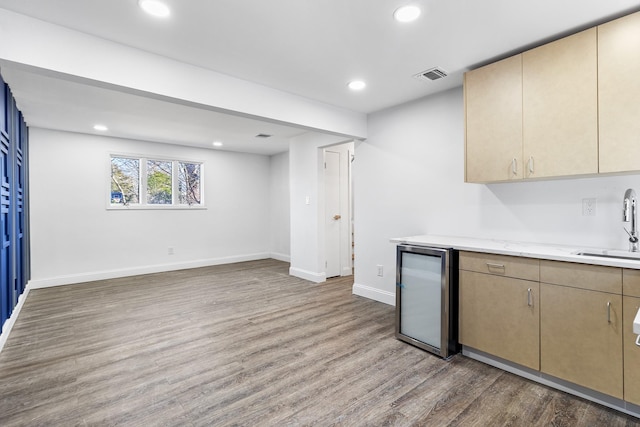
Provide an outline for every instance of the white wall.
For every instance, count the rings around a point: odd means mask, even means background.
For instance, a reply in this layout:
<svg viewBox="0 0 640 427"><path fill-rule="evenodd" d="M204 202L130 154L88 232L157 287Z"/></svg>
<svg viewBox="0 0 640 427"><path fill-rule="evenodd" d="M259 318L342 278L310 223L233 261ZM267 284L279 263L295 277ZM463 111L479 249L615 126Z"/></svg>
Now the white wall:
<svg viewBox="0 0 640 427"><path fill-rule="evenodd" d="M392 304L395 300L395 246L388 242L390 238L423 234L434 234L585 246L620 248L627 249L627 238L621 221L622 199L625 189L630 187L640 191L640 175L635 175L482 185L464 183L464 121L462 88L456 89L376 113L369 117L368 140L357 144L354 166L355 209L355 276L354 293ZM582 216L582 198L597 198L597 216ZM377 277L376 265L384 265L384 277Z"/></svg>
<svg viewBox="0 0 640 427"><path fill-rule="evenodd" d="M289 152L284 152L270 157L270 191L269 195L270 215L270 224L269 228L270 236L270 251L273 258L288 262L290 259L290 192L289 169Z"/></svg>
<svg viewBox="0 0 640 427"><path fill-rule="evenodd" d="M31 211L32 287L69 283L135 274L270 257L270 240L276 237L270 235L270 196L277 190L270 186L271 159L266 156L201 149L39 129L30 129L30 195ZM204 194L207 210L106 210L106 195L109 188L109 156L112 152L177 158L204 162ZM175 255L168 255L168 247L174 247Z"/></svg>

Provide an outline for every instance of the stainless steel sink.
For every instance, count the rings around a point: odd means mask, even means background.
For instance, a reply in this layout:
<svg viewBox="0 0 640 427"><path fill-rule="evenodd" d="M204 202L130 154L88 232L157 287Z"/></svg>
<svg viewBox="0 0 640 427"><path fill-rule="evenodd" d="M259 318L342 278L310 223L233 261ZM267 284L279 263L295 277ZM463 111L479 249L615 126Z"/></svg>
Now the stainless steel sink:
<svg viewBox="0 0 640 427"><path fill-rule="evenodd" d="M574 253L576 255L584 256L601 257L614 259L618 259L633 260L640 261L640 252L632 252L620 250L606 249L601 250L599 249L590 249L586 250L582 250Z"/></svg>

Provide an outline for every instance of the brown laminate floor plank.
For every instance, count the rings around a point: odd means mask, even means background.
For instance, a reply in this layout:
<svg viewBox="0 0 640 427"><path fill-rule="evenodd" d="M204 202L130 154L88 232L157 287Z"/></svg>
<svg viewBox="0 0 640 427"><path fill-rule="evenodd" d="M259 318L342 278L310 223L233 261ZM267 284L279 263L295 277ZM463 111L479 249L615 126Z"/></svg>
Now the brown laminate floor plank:
<svg viewBox="0 0 640 427"><path fill-rule="evenodd" d="M318 285L288 275L288 264L272 259L93 282L31 291L0 357L0 426L307 426L532 426L640 426L637 419L532 382L459 355L445 361L393 338L394 308L351 294L352 278L337 278Z"/></svg>

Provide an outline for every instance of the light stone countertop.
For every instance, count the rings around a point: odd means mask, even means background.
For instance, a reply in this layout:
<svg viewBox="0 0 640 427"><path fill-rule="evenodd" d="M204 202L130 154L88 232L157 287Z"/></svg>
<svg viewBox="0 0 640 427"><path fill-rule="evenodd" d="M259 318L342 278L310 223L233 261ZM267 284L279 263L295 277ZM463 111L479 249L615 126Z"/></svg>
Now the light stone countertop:
<svg viewBox="0 0 640 427"><path fill-rule="evenodd" d="M522 242L502 240L484 239L450 236L427 235L394 238L390 241L397 244L403 243L421 246L441 248L451 248L462 251L480 252L496 254L552 260L635 269L640 269L640 253L637 260L633 260L621 258L610 258L606 257L577 255L576 253L581 251L600 252L607 250L623 256L628 253L619 249L595 248Z"/></svg>

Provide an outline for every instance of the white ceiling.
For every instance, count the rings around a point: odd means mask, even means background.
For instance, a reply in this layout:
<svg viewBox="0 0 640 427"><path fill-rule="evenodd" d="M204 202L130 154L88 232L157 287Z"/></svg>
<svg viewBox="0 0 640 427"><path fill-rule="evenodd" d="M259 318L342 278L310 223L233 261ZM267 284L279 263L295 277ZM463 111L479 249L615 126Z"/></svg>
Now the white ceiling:
<svg viewBox="0 0 640 427"><path fill-rule="evenodd" d="M639 9L640 2L628 0L403 0L166 0L172 11L170 19L158 20L145 15L133 0L0 0L0 7L12 11L239 78L357 112L369 113L460 85L463 72L484 63ZM229 142L228 149L269 154L286 150L288 139L304 130L221 114L213 111L161 101L39 74L5 64L2 69L30 126L86 132L86 122L107 121L113 136L206 146L219 136ZM422 6L423 14L416 22L401 25L391 18L395 8L408 2ZM435 82L419 81L411 76L435 66L447 71L450 76ZM363 92L348 91L346 84L354 78L364 79L368 85ZM256 133L274 134L272 139L255 141Z"/></svg>

